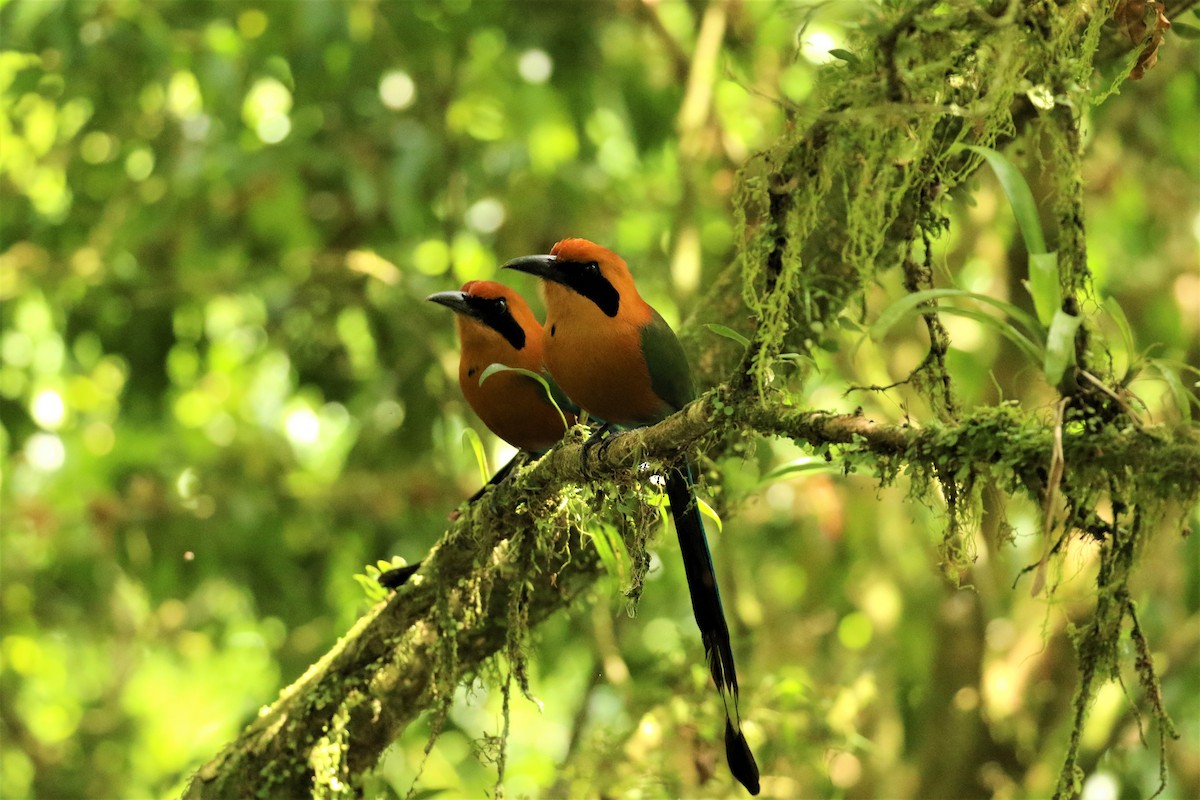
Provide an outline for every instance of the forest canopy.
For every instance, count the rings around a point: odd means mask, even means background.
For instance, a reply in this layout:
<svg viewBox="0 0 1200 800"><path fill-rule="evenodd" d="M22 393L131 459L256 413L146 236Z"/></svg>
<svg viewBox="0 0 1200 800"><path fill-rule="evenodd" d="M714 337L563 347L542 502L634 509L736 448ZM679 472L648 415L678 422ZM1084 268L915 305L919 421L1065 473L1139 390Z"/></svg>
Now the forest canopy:
<svg viewBox="0 0 1200 800"><path fill-rule="evenodd" d="M0 398L4 463L0 500L0 795L6 797L176 796L249 726L311 696L279 692L387 618L441 623L442 640L473 654L434 599L486 584L515 616L490 619L500 654L431 667L425 707L378 711L395 743L338 740L297 767L330 797L356 786L368 795L745 797L724 764L722 709L711 688L677 550L650 482L633 473L643 451L665 457L673 438L699 457L709 536L738 660L743 722L770 796L1048 796L1119 797L1200 795L1200 573L1196 372L1200 361L1200 74L1195 45L1200 19L1190 4L1104 3L1089 13L1048 3L740 1L472 2L203 3L13 0L0 4ZM647 298L679 333L704 396L686 412L609 450L599 481L580 472L575 440L465 512L460 505L513 450L489 434L459 393L453 318L424 297L482 278L509 282L542 314L535 281L499 265L580 235L620 252ZM569 515L571 564L556 595L533 536L422 575L383 606L373 580L378 561L460 552L540 490ZM344 730L360 730L341 694L329 700Z"/></svg>

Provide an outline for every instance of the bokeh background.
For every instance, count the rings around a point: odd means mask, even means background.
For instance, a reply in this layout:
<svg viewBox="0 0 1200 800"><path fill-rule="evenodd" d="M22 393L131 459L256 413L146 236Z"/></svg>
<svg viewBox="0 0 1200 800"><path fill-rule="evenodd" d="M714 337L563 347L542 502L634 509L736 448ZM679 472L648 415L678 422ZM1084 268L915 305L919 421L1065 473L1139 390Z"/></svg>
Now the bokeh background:
<svg viewBox="0 0 1200 800"><path fill-rule="evenodd" d="M380 557L419 558L443 531L449 511L478 486L479 470L462 431L478 428L495 464L507 456L457 394L452 319L423 296L495 274L499 263L577 234L611 245L633 263L642 291L674 325L688 318L709 279L734 258L738 233L732 199L739 167L790 124L816 113L810 95L870 4L749 1L500 2L488 0L306 2L0 1L0 439L4 447L0 667L0 797L133 797L177 795L189 775L332 644L369 603L354 576ZM985 515L966 574L938 569L942 509L909 502L904 481L880 490L870 475L777 467L815 456L789 444L764 441L709 469L723 478L724 533L713 536L742 675L742 711L770 793L780 796L1044 796L1052 789L1064 752L1075 673L1068 631L1088 618L1095 548L1075 542L1051 577L1058 591L1033 597L1017 572L1042 556L1037 509L1019 499L989 498L1007 509L1014 540L1001 544L994 515ZM636 616L629 615L618 578L602 580L590 600L544 625L529 650L538 705L514 699L505 788L514 795L742 797L723 765L721 724L670 536L665 536ZM1142 350L1197 365L1200 316L1200 72L1195 45L1170 33L1156 69L1086 114L1089 256L1099 298L1118 298ZM1182 740L1169 749L1170 797L1200 796L1200 542L1166 528L1147 550L1134 594ZM405 795L419 772L420 796L480 796L494 789L499 693L483 681L464 689L427 760L427 723L414 724L386 755L367 793ZM952 230L938 246L938 281L1021 302L1018 236L1002 194L986 175L944 204ZM895 421L923 411L918 397L845 390L902 379L925 353L916 323L877 345L852 328L829 340L801 402ZM1134 708L1147 710L1125 651L1125 681L1102 689L1084 733L1085 798L1147 797L1158 784L1157 730L1140 744ZM956 390L966 406L1009 399L1039 408L1053 395L986 325L950 317ZM1181 420L1170 386L1149 371L1133 385L1156 423ZM897 294L898 279L870 299L876 311ZM533 284L506 275L532 301Z"/></svg>

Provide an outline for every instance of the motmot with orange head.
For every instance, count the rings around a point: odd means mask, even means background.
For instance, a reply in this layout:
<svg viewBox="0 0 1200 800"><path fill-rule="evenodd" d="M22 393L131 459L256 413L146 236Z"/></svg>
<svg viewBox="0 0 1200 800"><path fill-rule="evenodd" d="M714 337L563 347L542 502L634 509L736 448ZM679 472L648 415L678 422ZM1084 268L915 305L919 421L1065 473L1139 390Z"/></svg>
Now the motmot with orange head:
<svg viewBox="0 0 1200 800"><path fill-rule="evenodd" d="M540 277L547 313L543 339L544 363L557 384L575 405L610 424L630 427L654 424L682 408L696 396L687 359L675 334L658 312L641 298L625 260L611 251L584 239L574 238L558 242L548 255L525 256L508 262L503 266ZM729 631L725 618L711 555L694 493L691 464L685 459L667 469L666 490L682 554L695 619L701 634L710 670L726 709L726 753L732 774L753 795L761 789L757 764L742 731L738 705L738 685Z"/></svg>
<svg viewBox="0 0 1200 800"><path fill-rule="evenodd" d="M435 292L426 299L454 310L460 349L458 380L464 398L487 427L500 438L518 449L537 454L549 449L575 421L573 408L551 383L543 364L543 328L524 299L511 288L493 281L469 281L460 291ZM384 572L378 580L387 588L398 588L419 568L420 562ZM484 371L494 363L542 375L550 386L553 402L546 387L530 376L512 371L500 371L481 381ZM478 499L486 489L504 479L518 462L519 454L501 468L468 502Z"/></svg>

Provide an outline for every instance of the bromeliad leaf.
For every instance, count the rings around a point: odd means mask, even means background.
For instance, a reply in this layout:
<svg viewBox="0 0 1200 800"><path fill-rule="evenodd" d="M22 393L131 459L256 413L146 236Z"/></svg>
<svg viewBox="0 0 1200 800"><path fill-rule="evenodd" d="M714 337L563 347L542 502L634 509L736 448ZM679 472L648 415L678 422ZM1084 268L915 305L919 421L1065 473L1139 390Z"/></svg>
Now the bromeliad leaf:
<svg viewBox="0 0 1200 800"><path fill-rule="evenodd" d="M1057 387L1065 371L1075 360L1075 334L1082 322L1082 317L1058 310L1055 314L1047 336L1045 355L1043 363L1043 371L1048 383L1052 386Z"/></svg>
<svg viewBox="0 0 1200 800"><path fill-rule="evenodd" d="M1029 256L1029 280L1026 286L1033 299L1038 318L1042 325L1049 327L1062 304L1061 288L1058 281L1058 263L1056 254L1047 250L1038 210L1032 192L1020 171L998 151L985 147L970 145L965 148L983 156L995 173L1012 207Z"/></svg>
<svg viewBox="0 0 1200 800"><path fill-rule="evenodd" d="M1029 254L1033 255L1047 252L1045 240L1033 195L1020 171L1006 158L996 150L976 145L968 145L964 148L977 153L984 157L995 173L1011 204Z"/></svg>
<svg viewBox="0 0 1200 800"><path fill-rule="evenodd" d="M544 376L526 369L513 367L496 362L491 364L484 369L479 378L479 383L481 387L486 379L499 372L513 372L530 378L538 382L543 388L549 401L559 414L565 428L569 427L566 417L559 404L555 399L553 391Z"/></svg>
<svg viewBox="0 0 1200 800"><path fill-rule="evenodd" d="M1043 347L1041 343L1045 337L1045 331L1034 317L1010 303L984 295L959 289L932 289L910 294L898 300L882 312L870 330L872 340L880 341L892 327L907 316L918 311L921 304L929 300L942 297L971 299L1000 309L1024 328L1024 333L1004 319L977 310L954 306L940 306L937 311L970 318L989 326L1018 346L1027 357L1036 362L1043 361Z"/></svg>
<svg viewBox="0 0 1200 800"><path fill-rule="evenodd" d="M1192 392L1188 390L1180 376L1179 372L1191 372L1195 375L1200 375L1200 370L1186 363L1168 359L1151 358L1147 361L1159 374L1167 385L1182 418L1189 423L1192 419L1192 405L1200 406L1200 402ZM1200 388L1200 381L1195 381L1192 386Z"/></svg>
<svg viewBox="0 0 1200 800"><path fill-rule="evenodd" d="M615 527L607 523L600 523L597 531L589 532L598 555L606 571L615 578L622 579L626 572L625 568L629 561L628 554L624 541Z"/></svg>
<svg viewBox="0 0 1200 800"><path fill-rule="evenodd" d="M1135 342L1130 324L1122 308L1114 296L1110 296L1103 302L1102 307L1115 324L1122 339L1127 361L1131 367L1136 359L1135 352Z"/></svg>
<svg viewBox="0 0 1200 800"><path fill-rule="evenodd" d="M1029 259L1030 278L1026 287L1033 299L1038 318L1042 325L1050 326L1055 314L1061 307L1062 303L1061 289L1058 276L1058 260L1056 252L1030 254Z"/></svg>

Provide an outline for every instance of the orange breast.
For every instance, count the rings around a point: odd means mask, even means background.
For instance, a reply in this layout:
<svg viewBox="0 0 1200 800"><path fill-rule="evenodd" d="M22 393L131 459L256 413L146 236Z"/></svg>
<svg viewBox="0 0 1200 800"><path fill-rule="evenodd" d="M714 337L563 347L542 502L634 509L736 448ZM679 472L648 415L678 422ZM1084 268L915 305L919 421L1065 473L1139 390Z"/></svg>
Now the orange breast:
<svg viewBox="0 0 1200 800"><path fill-rule="evenodd" d="M461 350L459 369L459 383L463 394L474 411L492 432L515 447L537 451L547 450L561 439L567 427L575 424L574 415L565 413L566 422L548 399L541 385L532 378L512 372L499 372L492 375L480 386L479 377L494 362L540 374L544 368L541 329L531 315L521 324L527 335L525 347L517 351L496 332L477 321L459 315L457 319Z"/></svg>
<svg viewBox="0 0 1200 800"><path fill-rule="evenodd" d="M572 310L571 318L557 318L552 314L548 317L543 343L546 366L562 390L577 404L591 415L609 422L628 425L654 422L666 416L671 410L652 390L649 372L641 350L640 330L637 326L620 318L609 318L594 307Z"/></svg>
<svg viewBox="0 0 1200 800"><path fill-rule="evenodd" d="M489 364L471 364L464 360L460 365L460 387L469 404L488 428L503 440L516 447L536 451L546 450L559 441L566 430L562 417L547 400L541 386L532 379L515 373L498 373L491 375L480 387L478 377ZM574 424L573 416L567 414L567 423Z"/></svg>

